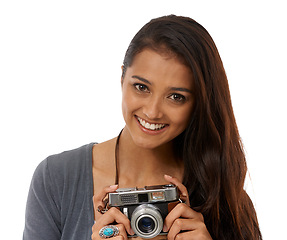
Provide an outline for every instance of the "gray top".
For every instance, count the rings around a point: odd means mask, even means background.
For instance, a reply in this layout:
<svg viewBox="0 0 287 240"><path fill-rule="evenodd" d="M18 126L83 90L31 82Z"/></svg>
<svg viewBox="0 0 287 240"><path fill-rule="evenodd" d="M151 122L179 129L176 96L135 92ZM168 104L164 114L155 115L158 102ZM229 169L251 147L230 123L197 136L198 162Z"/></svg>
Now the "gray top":
<svg viewBox="0 0 287 240"><path fill-rule="evenodd" d="M92 204L93 190L92 161L92 149L94 142L74 150L67 151L56 155L50 156L39 164L33 176L29 192L26 210L26 214L25 227L23 236L23 240L91 240L92 228L94 221L93 202Z"/></svg>

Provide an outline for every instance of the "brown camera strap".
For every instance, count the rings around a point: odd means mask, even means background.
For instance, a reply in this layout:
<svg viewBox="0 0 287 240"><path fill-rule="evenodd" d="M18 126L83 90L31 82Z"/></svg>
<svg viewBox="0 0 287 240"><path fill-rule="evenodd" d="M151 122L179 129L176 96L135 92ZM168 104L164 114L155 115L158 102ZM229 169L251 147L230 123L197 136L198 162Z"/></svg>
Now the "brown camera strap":
<svg viewBox="0 0 287 240"><path fill-rule="evenodd" d="M115 165L116 169L115 178L115 185L119 184L119 180L118 165L118 159L119 145L119 141L121 134L123 130L124 129L122 129L118 136L116 141L115 152Z"/></svg>

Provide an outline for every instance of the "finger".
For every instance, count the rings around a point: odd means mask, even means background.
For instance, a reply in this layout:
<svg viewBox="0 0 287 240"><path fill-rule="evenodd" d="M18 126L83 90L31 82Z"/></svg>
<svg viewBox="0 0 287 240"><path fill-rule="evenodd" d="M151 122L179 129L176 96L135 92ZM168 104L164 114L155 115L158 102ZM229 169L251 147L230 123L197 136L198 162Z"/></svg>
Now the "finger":
<svg viewBox="0 0 287 240"><path fill-rule="evenodd" d="M202 214L193 210L193 209L187 206L186 204L180 203L175 206L173 210L169 213L165 219L164 224L164 229L163 227L164 232L167 232L173 224L175 220L180 218L191 219L196 219L204 223L204 219Z"/></svg>
<svg viewBox="0 0 287 240"><path fill-rule="evenodd" d="M125 228L123 224L119 224L115 225L112 225L116 227L117 227L119 231L118 235L110 237L112 238L110 239L117 240L128 240L127 233Z"/></svg>
<svg viewBox="0 0 287 240"><path fill-rule="evenodd" d="M203 230L199 230L197 229L193 231L190 231L182 232L176 235L175 240L188 239L193 239L208 240L212 240L212 238L210 234L206 228Z"/></svg>
<svg viewBox="0 0 287 240"><path fill-rule="evenodd" d="M176 237L180 232L185 231L194 231L205 232L206 230L205 224L197 219L176 219L173 223L168 233L168 239L176 239ZM188 239L190 239L189 237Z"/></svg>
<svg viewBox="0 0 287 240"><path fill-rule="evenodd" d="M122 226L122 228L118 225L114 225L117 226L119 230L119 234L115 236L110 237L111 239L116 240L128 240L126 232ZM100 240L104 239L99 235L99 232L93 231L93 233L91 237L92 240Z"/></svg>
<svg viewBox="0 0 287 240"><path fill-rule="evenodd" d="M105 205L103 201L106 197L108 193L115 192L118 187L118 185L110 185L112 186L108 186L104 188L103 188L101 192L93 197L93 200L94 212L97 212L98 205L99 206L105 207Z"/></svg>
<svg viewBox="0 0 287 240"><path fill-rule="evenodd" d="M123 235L120 235L116 236L110 239L115 240L127 240L127 236L126 239Z"/></svg>
<svg viewBox="0 0 287 240"><path fill-rule="evenodd" d="M95 225L99 226L95 228L94 231L99 231L102 227L110 224L114 222L116 222L119 224L123 224L125 231L127 231L130 235L134 235L134 233L131 227L130 222L126 215L125 215L118 209L114 207L111 207L106 213L102 215L102 217L98 219Z"/></svg>
<svg viewBox="0 0 287 240"><path fill-rule="evenodd" d="M176 185L180 192L180 196L182 200L184 200L187 205L190 206L189 197L188 192L186 188L176 177L172 177L168 175L164 175L164 178L169 182L175 185Z"/></svg>
<svg viewBox="0 0 287 240"><path fill-rule="evenodd" d="M198 235L196 231L190 231L186 232L182 232L176 235L175 238L167 238L170 239L178 240L183 239L204 239L206 238L202 238L199 234Z"/></svg>
<svg viewBox="0 0 287 240"><path fill-rule="evenodd" d="M112 225L117 227L119 232L118 235L110 237L113 239L122 239L126 240L128 239L126 230L124 225L122 224L118 224L116 225ZM99 233L102 229L101 227L99 230L99 226L96 225L98 224L94 224L93 228L92 229L92 239L94 240L98 239L102 239L99 234ZM102 226L104 227L108 226L106 225L107 226Z"/></svg>
<svg viewBox="0 0 287 240"><path fill-rule="evenodd" d="M119 236L117 237L123 237L121 238L119 239L123 239L127 240L128 239L127 234L127 232L125 226L122 224L117 224L119 225L115 225L119 228Z"/></svg>
<svg viewBox="0 0 287 240"><path fill-rule="evenodd" d="M105 199L107 194L113 192L117 190L118 186L119 185L110 185L112 186L108 186L102 189L101 192L100 192L96 195L94 197L95 202L101 202Z"/></svg>

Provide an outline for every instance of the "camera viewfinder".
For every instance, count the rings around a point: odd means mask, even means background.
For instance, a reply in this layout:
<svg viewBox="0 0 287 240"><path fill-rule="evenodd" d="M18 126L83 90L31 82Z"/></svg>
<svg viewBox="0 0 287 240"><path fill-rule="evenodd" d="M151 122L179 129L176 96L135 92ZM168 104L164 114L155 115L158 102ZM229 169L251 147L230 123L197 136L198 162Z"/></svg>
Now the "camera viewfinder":
<svg viewBox="0 0 287 240"><path fill-rule="evenodd" d="M144 202L148 202L148 194L146 193L141 193L143 194L138 194L138 199L140 203Z"/></svg>

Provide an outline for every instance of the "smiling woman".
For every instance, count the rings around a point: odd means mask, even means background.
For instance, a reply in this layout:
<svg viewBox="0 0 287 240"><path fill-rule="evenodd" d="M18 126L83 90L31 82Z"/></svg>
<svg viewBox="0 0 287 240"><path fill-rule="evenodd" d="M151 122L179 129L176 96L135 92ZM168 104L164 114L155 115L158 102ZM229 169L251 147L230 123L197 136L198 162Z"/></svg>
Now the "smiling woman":
<svg viewBox="0 0 287 240"><path fill-rule="evenodd" d="M138 229L143 229L154 232L147 237L155 239L198 239L205 240L216 239L225 240L262 239L253 205L243 187L247 169L245 158L232 107L227 78L217 49L209 33L199 24L190 18L171 15L151 20L133 38L127 50L122 68L122 106L123 116L126 124L119 136L99 144L89 144L77 149L49 157L39 165L34 175L28 199L24 240L68 240L89 239L98 240L103 238L120 239L134 238L141 239ZM169 202L161 199L159 212L156 203L150 204L147 197L141 199L141 208L146 209L151 206L156 215L131 225L134 220L130 205L119 208L107 204L106 197L111 193L152 186L147 189L154 189L153 184L165 188L173 188L176 198ZM122 195L121 201L125 201L128 196ZM130 200L136 202L137 196Z"/></svg>
<svg viewBox="0 0 287 240"><path fill-rule="evenodd" d="M194 101L192 93L192 87L193 83L190 69L173 56L168 56L162 53L161 54L149 49L145 49L137 54L132 64L125 73L122 80L123 98L122 104L124 118L126 123L126 127L132 139L137 145L147 148L154 148L170 142L185 130L191 117ZM122 137L124 138L126 131L124 131Z"/></svg>

